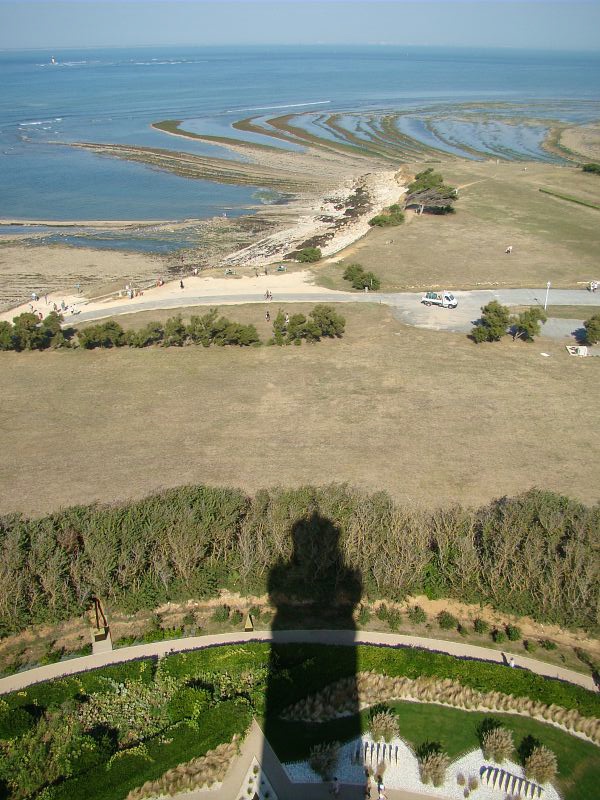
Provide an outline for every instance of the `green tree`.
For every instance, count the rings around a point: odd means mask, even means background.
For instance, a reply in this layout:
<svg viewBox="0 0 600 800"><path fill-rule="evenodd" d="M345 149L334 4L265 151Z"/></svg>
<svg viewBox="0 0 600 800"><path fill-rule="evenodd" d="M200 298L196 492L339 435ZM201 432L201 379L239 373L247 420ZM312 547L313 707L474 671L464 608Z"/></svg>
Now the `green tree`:
<svg viewBox="0 0 600 800"><path fill-rule="evenodd" d="M120 324L113 320L106 321L108 322L90 326L82 330L78 331L78 339L81 346L87 349L92 349L98 347L107 348L123 346L126 342L125 332Z"/></svg>
<svg viewBox="0 0 600 800"><path fill-rule="evenodd" d="M345 270L343 274L344 279L350 281L353 287L353 288L361 290L367 287L372 290L378 290L380 287L380 282L377 276L372 272L365 272L363 268L360 264L355 263L349 265Z"/></svg>
<svg viewBox="0 0 600 800"><path fill-rule="evenodd" d="M214 308L202 316L193 315L188 326L188 333L193 341L201 344L205 347L209 347L216 335L220 329L217 324L218 310Z"/></svg>
<svg viewBox="0 0 600 800"><path fill-rule="evenodd" d="M284 345L286 338L286 329L285 316L283 310L279 308L278 313L273 322L273 339L275 344L280 345Z"/></svg>
<svg viewBox="0 0 600 800"><path fill-rule="evenodd" d="M320 248L314 247L305 247L294 254L296 259L302 263L313 263L319 261L322 257L322 253Z"/></svg>
<svg viewBox="0 0 600 800"><path fill-rule="evenodd" d="M249 346L261 342L255 326L250 324L246 325L240 323L232 322L223 317L221 320L224 323L214 340L215 344L222 346L227 345Z"/></svg>
<svg viewBox="0 0 600 800"><path fill-rule="evenodd" d="M534 306L511 318L513 340L520 339L528 341L533 341L535 337L540 335L541 329L541 324L547 320L547 315L541 307Z"/></svg>
<svg viewBox="0 0 600 800"><path fill-rule="evenodd" d="M308 319L302 314L294 314L291 317L287 327L287 340L290 342L299 342L303 339L310 341L317 341L320 337L322 332L321 329L313 319Z"/></svg>
<svg viewBox="0 0 600 800"><path fill-rule="evenodd" d="M341 337L345 329L345 318L336 312L332 306L324 304L317 304L310 313L310 316L320 329L322 336L333 337Z"/></svg>
<svg viewBox="0 0 600 800"><path fill-rule="evenodd" d="M187 338L187 330L185 325L182 320L181 316L179 315L169 318L166 322L164 328L164 335L163 342L165 346L182 346L185 342Z"/></svg>
<svg viewBox="0 0 600 800"><path fill-rule="evenodd" d="M42 326L38 317L34 313L26 312L21 314L13 319L13 340L15 344L15 349L20 350L25 350L42 349L48 346L52 335L50 331Z"/></svg>
<svg viewBox="0 0 600 800"><path fill-rule="evenodd" d="M585 340L587 344L592 345L597 344L600 340L600 313L596 313L589 318L588 320L584 321L585 335Z"/></svg>
<svg viewBox="0 0 600 800"><path fill-rule="evenodd" d="M130 346L140 348L149 346L158 343L163 340L164 332L162 325L158 322L149 322L147 325L137 331L132 330L128 331L126 335L127 341Z"/></svg>
<svg viewBox="0 0 600 800"><path fill-rule="evenodd" d="M471 338L478 343L492 341L499 341L506 333L510 320L510 316L508 308L498 303L495 299L482 308L482 314L481 318L471 331Z"/></svg>
<svg viewBox="0 0 600 800"><path fill-rule="evenodd" d="M587 173L600 174L600 164L596 163L587 163L582 166L582 170Z"/></svg>
<svg viewBox="0 0 600 800"><path fill-rule="evenodd" d="M11 350L15 349L15 343L13 333L13 326L8 321L0 321L0 350Z"/></svg>

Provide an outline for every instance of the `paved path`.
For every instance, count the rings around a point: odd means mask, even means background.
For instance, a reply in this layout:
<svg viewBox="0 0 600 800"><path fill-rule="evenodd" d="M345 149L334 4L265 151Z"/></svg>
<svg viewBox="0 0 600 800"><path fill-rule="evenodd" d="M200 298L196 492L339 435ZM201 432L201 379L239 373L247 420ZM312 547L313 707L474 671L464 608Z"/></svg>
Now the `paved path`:
<svg viewBox="0 0 600 800"><path fill-rule="evenodd" d="M421 292L385 293L356 293L326 290L305 292L292 291L277 293L275 280L274 300L269 305L275 309L281 304L294 302L329 303L380 303L391 307L395 316L405 324L437 330L468 332L479 317L481 307L494 299L507 306L544 306L546 289L506 289L453 292L459 301L458 308L453 310L425 306L420 303ZM140 301L130 301L91 311L82 310L76 317L66 319L66 323L90 321L127 314L163 309L174 309L191 306L212 306L232 304L253 303L267 305L263 293L237 293L235 283L231 282L232 292L227 294L209 295L190 293ZM600 310L600 293L591 293L585 290L550 290L549 305L566 305L589 306L591 311L595 309ZM581 321L561 320L558 326L549 325L547 332L553 338L564 338L581 326Z"/></svg>
<svg viewBox="0 0 600 800"><path fill-rule="evenodd" d="M32 684L112 664L148 657L227 644L275 640L282 643L313 643L351 646L358 644L380 645L394 647L411 647L449 654L460 658L475 659L505 664L513 656L517 667L526 669L546 677L556 678L595 691L596 687L591 676L524 656L459 642L455 642L398 634L362 631L326 630L294 630L290 631L272 631L237 632L186 638L143 644L121 648L108 652L68 660L31 669L0 679L0 694L23 689Z"/></svg>

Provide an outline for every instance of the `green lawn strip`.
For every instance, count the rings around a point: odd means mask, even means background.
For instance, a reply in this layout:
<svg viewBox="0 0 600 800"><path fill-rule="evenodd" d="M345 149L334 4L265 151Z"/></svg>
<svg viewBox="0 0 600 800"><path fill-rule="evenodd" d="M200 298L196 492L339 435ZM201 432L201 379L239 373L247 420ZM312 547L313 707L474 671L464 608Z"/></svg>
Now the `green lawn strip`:
<svg viewBox="0 0 600 800"><path fill-rule="evenodd" d="M401 737L415 749L425 742L438 742L453 760L479 747L478 729L482 721L492 716L513 732L516 747L527 736L533 736L556 754L559 770L557 783L566 800L579 800L586 797L593 797L600 777L600 748L541 722L514 715L464 711L431 704L404 702L396 702L389 705L398 716ZM354 736L357 726L356 717L347 717L320 724L295 723L278 720L270 722L271 739L270 743L282 761L306 760L313 745L324 741L347 741ZM368 711L360 714L360 726L363 731L368 729ZM572 779L576 771L577 780Z"/></svg>
<svg viewBox="0 0 600 800"><path fill-rule="evenodd" d="M88 800L119 800L126 797L130 790L149 780L155 780L172 768L204 754L219 744L230 741L235 733L242 734L250 724L251 718L248 708L241 707L234 702L225 702L201 714L198 727L183 724L145 742L146 753L133 751L131 755L124 751L105 767L95 767L93 771L68 780L53 788L49 796L53 800L71 800L84 797Z"/></svg>
<svg viewBox="0 0 600 800"><path fill-rule="evenodd" d="M527 697L550 705L554 703L568 709L572 708L587 716L600 716L600 695L575 685L541 676L523 669L511 669L499 664L468 659L459 659L449 655L415 648L382 647L361 645L356 647L313 644L276 644L277 669L271 681L270 691L276 704L289 705L317 691L330 683L359 671L372 671L391 676L449 678L483 692L495 690L520 697ZM66 699L81 693L105 690L104 676L109 676L120 682L140 677L145 680L151 680L153 660L148 659L95 670L65 679L37 684L21 692L16 692L2 697L13 707L35 704L41 707L57 706ZM174 676L191 678L203 672L226 671L235 674L268 666L271 655L271 645L266 642L214 647L168 656L163 663L166 670Z"/></svg>
<svg viewBox="0 0 600 800"><path fill-rule="evenodd" d="M600 302L598 306L548 306L547 311L548 317L555 318L560 318L580 320L584 320L589 319L592 315L600 313Z"/></svg>
<svg viewBox="0 0 600 800"><path fill-rule="evenodd" d="M580 205L598 210L600 210L600 205L595 204L584 200L573 197L569 195L565 195L554 191L542 188L539 188L540 193L541 192L563 200L575 203Z"/></svg>

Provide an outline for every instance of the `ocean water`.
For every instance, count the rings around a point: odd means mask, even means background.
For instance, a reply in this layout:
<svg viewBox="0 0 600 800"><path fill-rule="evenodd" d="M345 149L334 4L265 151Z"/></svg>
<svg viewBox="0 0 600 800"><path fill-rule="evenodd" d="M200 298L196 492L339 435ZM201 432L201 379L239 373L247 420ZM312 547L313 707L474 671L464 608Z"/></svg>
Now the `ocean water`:
<svg viewBox="0 0 600 800"><path fill-rule="evenodd" d="M1 52L0 62L0 218L63 220L68 219L180 219L243 214L260 201L259 187L239 187L186 179L141 165L103 157L67 146L69 142L84 141L135 144L232 158L226 149L215 145L173 137L150 128L152 122L164 119L183 119L182 127L202 133L224 135L277 145L276 140L256 134L244 134L231 128L234 121L252 116L257 124L267 126L270 117L294 113L294 125L326 138L340 138L326 126L329 115L339 113L339 124L365 140L380 114L398 113L397 127L426 143L457 154L474 157L460 146L478 149L482 156L549 159L540 146L550 120L584 122L600 118L600 54L587 54L382 47L316 47L105 49L57 52ZM149 243L134 239L127 244L112 236L98 245L147 249ZM299 149L299 145L280 142L281 148Z"/></svg>

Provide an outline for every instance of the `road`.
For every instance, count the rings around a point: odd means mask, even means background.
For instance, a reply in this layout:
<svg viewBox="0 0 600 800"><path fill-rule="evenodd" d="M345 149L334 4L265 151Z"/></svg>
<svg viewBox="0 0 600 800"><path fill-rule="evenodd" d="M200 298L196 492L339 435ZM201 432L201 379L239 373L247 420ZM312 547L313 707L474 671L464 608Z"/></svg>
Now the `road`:
<svg viewBox="0 0 600 800"><path fill-rule="evenodd" d="M427 307L419 302L422 293L357 293L326 290L320 292L312 287L310 292L294 291L275 292L270 305L276 308L281 304L305 302L316 303L379 303L389 306L397 319L406 324L430 329L458 332L468 332L479 317L481 308L493 299L509 307L520 306L543 306L546 289L510 289L463 291L453 292L459 301L458 308L451 310L433 306ZM66 323L90 321L127 314L163 309L177 309L183 307L254 303L268 305L261 292L237 292L235 282L231 282L232 292L211 295L196 293L143 300L127 301L87 311L83 310L76 316L66 318ZM551 289L549 297L549 305L590 306L590 314L595 310L600 311L600 294L582 290ZM581 325L581 320L554 319L549 322L542 334L557 338L568 336Z"/></svg>

